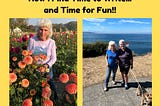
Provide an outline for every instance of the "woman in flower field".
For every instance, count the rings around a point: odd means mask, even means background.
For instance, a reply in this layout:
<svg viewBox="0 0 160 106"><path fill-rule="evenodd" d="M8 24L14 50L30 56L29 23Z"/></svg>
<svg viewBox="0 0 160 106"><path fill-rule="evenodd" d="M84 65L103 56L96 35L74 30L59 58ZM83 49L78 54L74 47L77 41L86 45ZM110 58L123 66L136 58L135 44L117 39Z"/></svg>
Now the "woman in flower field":
<svg viewBox="0 0 160 106"><path fill-rule="evenodd" d="M57 99L57 95L54 83L53 82L53 77L52 66L56 61L56 47L55 42L52 38L51 40L52 32L52 22L48 19L42 19L38 21L37 35L35 36L30 38L28 48L29 51L30 49L35 57L38 55L44 54L42 55L42 58L46 58L43 60L45 61L37 60L39 62L36 62L44 65L44 67L41 67L41 70L44 70L49 68L49 73L48 73L50 80L48 82L50 85L52 90L54 90L54 95L55 93L54 97L56 97L53 99ZM44 55L47 57L43 57Z"/></svg>
<svg viewBox="0 0 160 106"><path fill-rule="evenodd" d="M77 48L76 44L77 38L75 31L54 32L52 36L52 24L50 20L46 19L41 19L35 27L37 27L36 34L32 34L27 32L22 33L22 35L12 34L10 36L10 77L9 83L10 85L10 106L77 106L77 85L76 62L76 54ZM55 82L57 87L58 97L57 95L54 83L53 82L53 75L52 70L55 74ZM56 40L56 45L54 44ZM58 79L59 76L59 81Z"/></svg>

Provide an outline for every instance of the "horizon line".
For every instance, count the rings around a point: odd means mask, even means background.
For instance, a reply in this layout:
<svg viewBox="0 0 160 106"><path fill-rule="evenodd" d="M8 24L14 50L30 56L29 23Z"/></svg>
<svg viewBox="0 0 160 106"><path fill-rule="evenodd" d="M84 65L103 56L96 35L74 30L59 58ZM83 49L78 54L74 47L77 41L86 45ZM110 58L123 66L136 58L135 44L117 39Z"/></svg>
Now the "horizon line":
<svg viewBox="0 0 160 106"><path fill-rule="evenodd" d="M133 32L129 33L106 33L108 32L104 33L96 32L87 31L83 31L83 33L88 32L86 33L90 33L103 34L153 34L151 32L149 33L131 33Z"/></svg>

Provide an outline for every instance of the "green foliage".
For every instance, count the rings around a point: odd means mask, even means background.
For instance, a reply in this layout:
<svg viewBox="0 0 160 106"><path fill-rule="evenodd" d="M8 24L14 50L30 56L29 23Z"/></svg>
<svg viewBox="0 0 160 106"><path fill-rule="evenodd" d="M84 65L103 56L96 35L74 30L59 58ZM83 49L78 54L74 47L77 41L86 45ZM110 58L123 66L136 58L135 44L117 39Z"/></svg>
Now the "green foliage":
<svg viewBox="0 0 160 106"><path fill-rule="evenodd" d="M83 44L83 56L84 58L91 57L101 56L101 55L105 54L105 52L108 46L108 42L95 42L97 43L87 44Z"/></svg>
<svg viewBox="0 0 160 106"><path fill-rule="evenodd" d="M32 62L32 64L26 65L25 68L21 69L18 65L19 61L22 61L25 56L23 56L21 52L10 51L10 74L13 73L17 76L16 80L15 82L11 82L12 77L10 75L10 88L9 92L10 98L10 104L13 106L22 106L23 101L28 98L32 98L32 100L33 106L40 106L42 102L42 96L41 98L42 90L42 83L43 81L47 81L46 75L45 74L47 73L43 73L39 71L39 67L41 67L44 65ZM22 85L22 81L23 79L27 79L29 83L29 86L27 87L23 87ZM31 95L30 92L33 88L36 92L35 95ZM11 45L18 46L19 44L18 42L17 45L15 43ZM18 60L14 60L11 58L16 57L17 59ZM31 57L32 59L32 56Z"/></svg>
<svg viewBox="0 0 160 106"><path fill-rule="evenodd" d="M72 32L66 33L68 32L63 32L61 33L55 33L53 36L53 38L56 42L57 52L56 50L57 56L57 60L54 66L53 66L55 70L58 75L62 73L70 73L72 71L76 72L77 68L76 70L77 62L77 36L76 32Z"/></svg>
<svg viewBox="0 0 160 106"><path fill-rule="evenodd" d="M77 30L77 22L76 21L72 21L70 22L69 22L65 24L53 24L54 33L55 32L59 32L66 31L70 30L75 31Z"/></svg>
<svg viewBox="0 0 160 106"><path fill-rule="evenodd" d="M26 30L28 26L28 18L10 18L10 24L9 22L10 26L10 30L11 28L12 30L17 27L18 27L24 31L26 31Z"/></svg>
<svg viewBox="0 0 160 106"><path fill-rule="evenodd" d="M73 30L76 31L77 29L77 22L73 21L69 22L63 25L69 30Z"/></svg>
<svg viewBox="0 0 160 106"><path fill-rule="evenodd" d="M29 66L28 66L23 70L22 71L22 72L17 71L19 70L18 67L15 71L14 69L14 73L16 73L17 77L17 81L11 84L10 87L10 104L14 105L12 106L17 106L17 104L21 104L19 105L22 106L22 102L27 98L32 98L33 106L39 106L41 104L42 100L41 93L42 95L42 81L45 80L46 80L44 76L45 75L39 72L35 69ZM21 86L21 82L24 78L27 79L28 79L29 83L29 87L25 88ZM30 95L30 91L31 89L35 89L36 90L36 94L33 96Z"/></svg>
<svg viewBox="0 0 160 106"><path fill-rule="evenodd" d="M77 106L77 94L70 94L65 91L64 90L62 97L63 97L62 102L63 100L62 105L65 106Z"/></svg>

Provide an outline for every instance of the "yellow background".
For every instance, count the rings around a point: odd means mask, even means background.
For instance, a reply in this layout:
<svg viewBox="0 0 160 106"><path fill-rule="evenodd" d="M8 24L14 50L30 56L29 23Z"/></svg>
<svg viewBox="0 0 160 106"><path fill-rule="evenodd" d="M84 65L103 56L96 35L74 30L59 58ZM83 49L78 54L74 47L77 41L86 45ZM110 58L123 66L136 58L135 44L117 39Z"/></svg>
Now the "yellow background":
<svg viewBox="0 0 160 106"><path fill-rule="evenodd" d="M77 18L78 20L78 68L78 106L82 106L83 103L82 98L83 94L82 89L82 39L82 18L87 18L85 17L94 18L147 18L152 18L152 57L153 55L152 62L152 75L153 87L152 91L153 97L153 106L160 106L160 89L160 70L158 66L160 65L159 59L160 50L160 46L159 48L160 42L160 17L159 13L160 7L160 1L156 0L132 0L132 2L128 3L121 3L116 2L112 3L106 2L93 2L89 3L85 2L72 2L66 3L62 2L56 3L57 2L42 3L44 2L36 3L28 2L28 0L4 0L0 2L0 47L1 49L0 62L0 106L9 106L9 78L8 80L9 72L9 18L41 18L45 17L50 18ZM109 7L116 6L117 8L117 13L115 14L61 14L63 13L55 14L45 14L43 13L43 9L47 7L63 6L67 6L72 7L77 7L82 8L83 6L92 7L102 6L103 7Z"/></svg>

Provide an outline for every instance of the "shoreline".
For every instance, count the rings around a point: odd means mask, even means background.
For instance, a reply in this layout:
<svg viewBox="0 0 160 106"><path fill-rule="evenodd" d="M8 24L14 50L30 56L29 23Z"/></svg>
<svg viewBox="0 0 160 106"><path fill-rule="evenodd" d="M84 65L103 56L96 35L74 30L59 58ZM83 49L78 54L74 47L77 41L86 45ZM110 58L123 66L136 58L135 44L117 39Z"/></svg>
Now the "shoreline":
<svg viewBox="0 0 160 106"><path fill-rule="evenodd" d="M142 56L149 55L147 54L152 54L152 52L149 52L142 54L139 55L134 52L133 57ZM93 58L100 57L101 56L97 56L95 57L82 57L85 58ZM106 56L104 55L100 55L102 56Z"/></svg>

